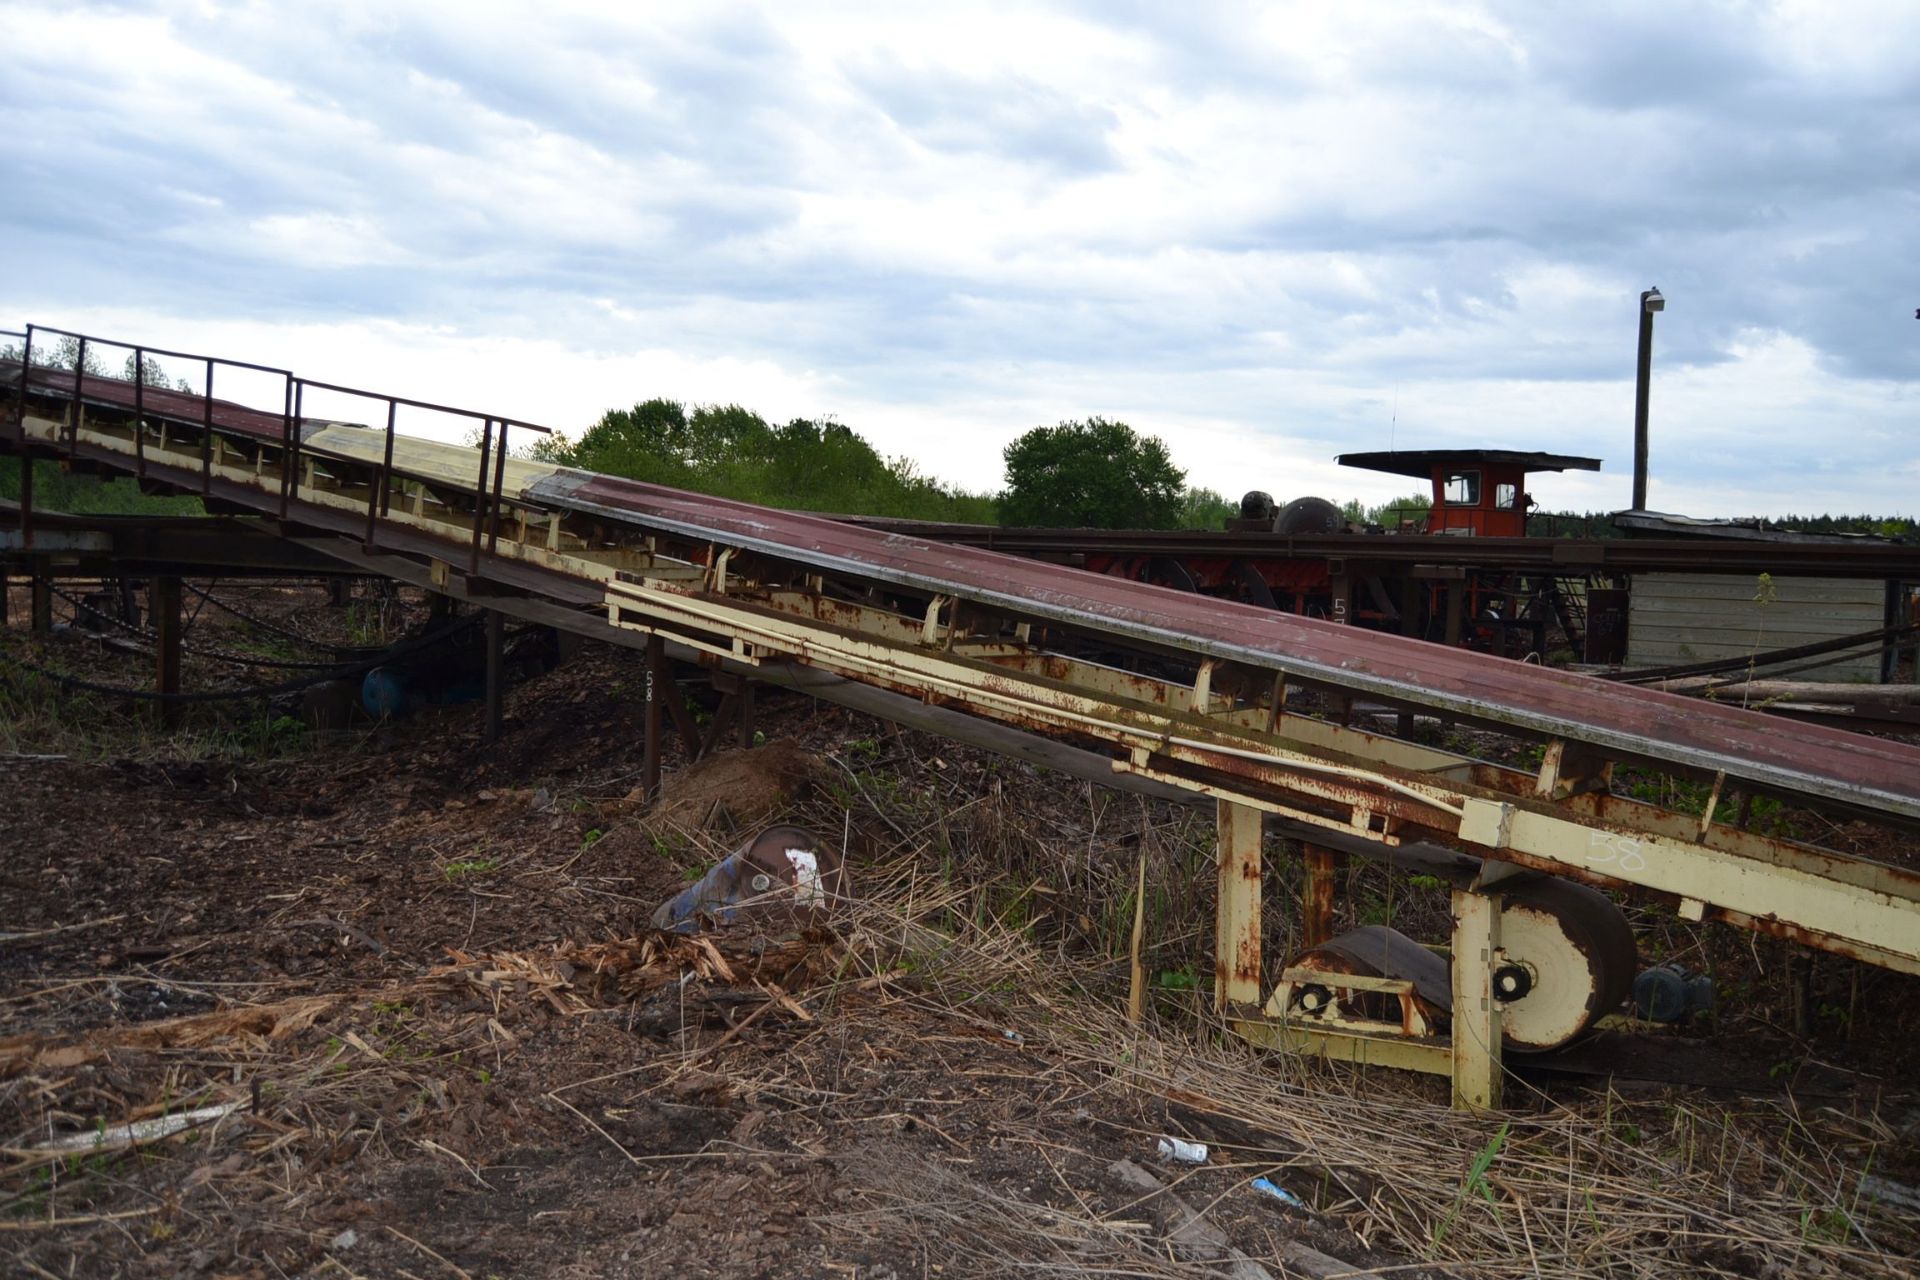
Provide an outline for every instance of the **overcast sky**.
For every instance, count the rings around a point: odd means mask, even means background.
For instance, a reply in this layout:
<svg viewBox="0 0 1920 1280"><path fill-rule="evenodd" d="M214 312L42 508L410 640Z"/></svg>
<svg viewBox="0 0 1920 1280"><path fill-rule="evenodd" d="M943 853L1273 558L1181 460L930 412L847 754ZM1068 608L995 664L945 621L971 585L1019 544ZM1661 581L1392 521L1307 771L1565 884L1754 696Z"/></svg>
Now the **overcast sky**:
<svg viewBox="0 0 1920 1280"><path fill-rule="evenodd" d="M996 488L1004 443L1031 426L1098 413L1164 437L1194 484L1386 499L1408 484L1332 465L1339 451L1484 445L1601 455L1606 471L1541 480L1547 507L1623 507L1628 499L1638 291L1660 286L1653 391L1653 507L1702 515L1828 510L1920 514L1920 4L1833 0L1818 3L1206 4L579 4L9 3L1 7L0 328L35 321L290 366L307 375L509 413L575 432L605 409L655 395L748 405L771 418L832 415L946 481Z"/></svg>

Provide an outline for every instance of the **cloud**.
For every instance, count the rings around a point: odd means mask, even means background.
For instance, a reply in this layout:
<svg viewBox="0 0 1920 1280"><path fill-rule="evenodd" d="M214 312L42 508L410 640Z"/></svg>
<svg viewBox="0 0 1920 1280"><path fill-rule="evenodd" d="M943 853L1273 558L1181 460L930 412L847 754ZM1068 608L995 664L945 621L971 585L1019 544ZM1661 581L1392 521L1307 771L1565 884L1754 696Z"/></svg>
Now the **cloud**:
<svg viewBox="0 0 1920 1280"><path fill-rule="evenodd" d="M1672 301L1656 328L1656 496L1688 511L1808 509L1810 496L1915 513L1916 295L1897 264L1920 260L1920 14L1906 4L1625 3L1594 8L1499 4L992 3L925 10L886 4L651 6L352 3L323 9L179 0L92 10L30 0L0 10L0 123L13 141L0 218L10 249L0 303L12 320L116 316L169 346L206 333L241 357L275 350L360 385L389 374L423 397L535 402L576 428L602 408L654 394L745 402L773 415L833 413L939 475L990 488L1004 442L1037 423L1106 412L1164 436L1198 483L1388 497L1329 461L1346 448L1478 443L1600 452L1609 472L1554 480L1580 501L1623 501L1638 291L1657 282Z"/></svg>

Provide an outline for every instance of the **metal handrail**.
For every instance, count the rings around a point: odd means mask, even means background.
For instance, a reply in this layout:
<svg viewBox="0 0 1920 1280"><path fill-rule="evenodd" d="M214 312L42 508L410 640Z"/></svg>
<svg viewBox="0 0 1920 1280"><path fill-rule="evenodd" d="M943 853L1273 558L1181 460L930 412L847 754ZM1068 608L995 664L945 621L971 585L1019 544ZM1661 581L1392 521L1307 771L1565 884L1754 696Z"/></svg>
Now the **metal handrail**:
<svg viewBox="0 0 1920 1280"><path fill-rule="evenodd" d="M299 467L302 453L366 466L365 460L341 451L308 445L303 439L305 393L308 388L387 403L382 456L369 487L367 522L363 539L366 550L373 551L378 518L390 514L398 407L403 406L483 422L479 472L474 489L474 526L471 565L477 571L483 540L487 553L496 553L501 510L505 505L503 481L510 427L552 436L552 429L540 424L453 406L302 377L285 368L115 340L51 326L31 324L16 335L26 342L18 385L19 433L24 441L26 395L30 386L31 356L35 334L74 339L78 345L73 372L73 409L67 423L68 446L75 444L83 421L87 347L92 344L132 350L134 363L134 446L136 475L144 476L145 366L149 356L203 363L206 375L202 392L201 493L212 493L213 438L217 429L213 392L215 369L220 366L269 374L284 379L281 436L282 452L280 514L284 518L299 489ZM400 469L402 477L432 480Z"/></svg>
<svg viewBox="0 0 1920 1280"><path fill-rule="evenodd" d="M44 325L28 324L27 335L35 332L73 338L79 341L132 350L154 356L188 360L198 362L213 359L223 365L290 377L294 376L290 370L248 362L208 356L204 353L179 351L120 341Z"/></svg>

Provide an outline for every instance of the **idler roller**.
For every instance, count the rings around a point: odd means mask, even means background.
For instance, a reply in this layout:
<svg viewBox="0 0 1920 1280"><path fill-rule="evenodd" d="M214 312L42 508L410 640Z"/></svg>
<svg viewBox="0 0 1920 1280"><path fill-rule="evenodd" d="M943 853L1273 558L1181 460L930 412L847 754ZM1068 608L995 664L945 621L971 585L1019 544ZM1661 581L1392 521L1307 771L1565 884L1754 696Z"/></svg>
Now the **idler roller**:
<svg viewBox="0 0 1920 1280"><path fill-rule="evenodd" d="M1623 1003L1633 982L1638 960L1630 928L1620 908L1597 890L1566 880L1530 874L1502 882L1501 943L1490 979L1502 1009L1503 1045L1516 1052L1542 1052L1565 1046ZM1437 1019L1450 1015L1452 991L1447 958L1385 926L1368 926L1339 936L1294 958L1293 965L1334 973L1411 980L1422 1007ZM1397 1000L1379 995L1343 996L1325 984L1298 985L1293 992L1293 1011L1314 1015L1337 1000L1350 1011L1375 1019L1400 1020Z"/></svg>

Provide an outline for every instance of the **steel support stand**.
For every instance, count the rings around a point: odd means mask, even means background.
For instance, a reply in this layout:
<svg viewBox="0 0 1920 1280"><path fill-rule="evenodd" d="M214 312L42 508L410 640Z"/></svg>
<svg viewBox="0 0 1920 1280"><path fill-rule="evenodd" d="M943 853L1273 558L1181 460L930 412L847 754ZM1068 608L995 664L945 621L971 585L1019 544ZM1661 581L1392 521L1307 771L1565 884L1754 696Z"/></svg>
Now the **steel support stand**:
<svg viewBox="0 0 1920 1280"><path fill-rule="evenodd" d="M502 733L504 681L504 614L498 610L488 608L485 625L486 669L484 742L496 742Z"/></svg>
<svg viewBox="0 0 1920 1280"><path fill-rule="evenodd" d="M44 637L50 635L52 627L53 602L51 568L45 557L35 557L30 563L30 626L33 634Z"/></svg>
<svg viewBox="0 0 1920 1280"><path fill-rule="evenodd" d="M1497 1110L1502 1101L1501 1014L1493 991L1493 972L1500 943L1499 930L1501 904L1499 895L1458 888L1452 892L1453 935L1451 957L1452 1010L1451 1042L1452 1060L1452 1103L1459 1110Z"/></svg>
<svg viewBox="0 0 1920 1280"><path fill-rule="evenodd" d="M29 550L33 547L34 490L34 460L32 454L23 444L18 455L20 468L19 513L22 547ZM21 429L24 440L24 408L21 420Z"/></svg>
<svg viewBox="0 0 1920 1280"><path fill-rule="evenodd" d="M1462 638L1464 606L1465 580L1447 582L1444 589L1446 593L1444 643L1450 647L1459 647Z"/></svg>
<svg viewBox="0 0 1920 1280"><path fill-rule="evenodd" d="M754 734L755 704L755 682L742 677L738 695L739 725L739 745L742 750L751 749L755 744Z"/></svg>
<svg viewBox="0 0 1920 1280"><path fill-rule="evenodd" d="M1305 873L1302 894L1302 949L1318 947L1331 939L1333 935L1334 898L1338 861L1338 856L1333 851L1311 844L1302 844L1302 850Z"/></svg>
<svg viewBox="0 0 1920 1280"><path fill-rule="evenodd" d="M1348 624L1352 621L1351 609L1352 580L1344 559L1329 559L1330 621L1339 624Z"/></svg>
<svg viewBox="0 0 1920 1280"><path fill-rule="evenodd" d="M1221 799L1217 803L1218 857L1218 905L1217 909L1215 1009L1223 1012L1232 1004L1258 1005L1261 998L1261 894L1263 818L1259 809Z"/></svg>
<svg viewBox="0 0 1920 1280"><path fill-rule="evenodd" d="M643 796L650 801L656 797L660 788L665 693L659 673L665 668L664 640L657 633L648 637L646 644L646 698L644 718Z"/></svg>
<svg viewBox="0 0 1920 1280"><path fill-rule="evenodd" d="M152 578L149 588L149 619L156 636L156 692L164 696L158 701L158 722L164 730L178 728L182 706L170 696L181 693L182 590L180 577L168 575Z"/></svg>

